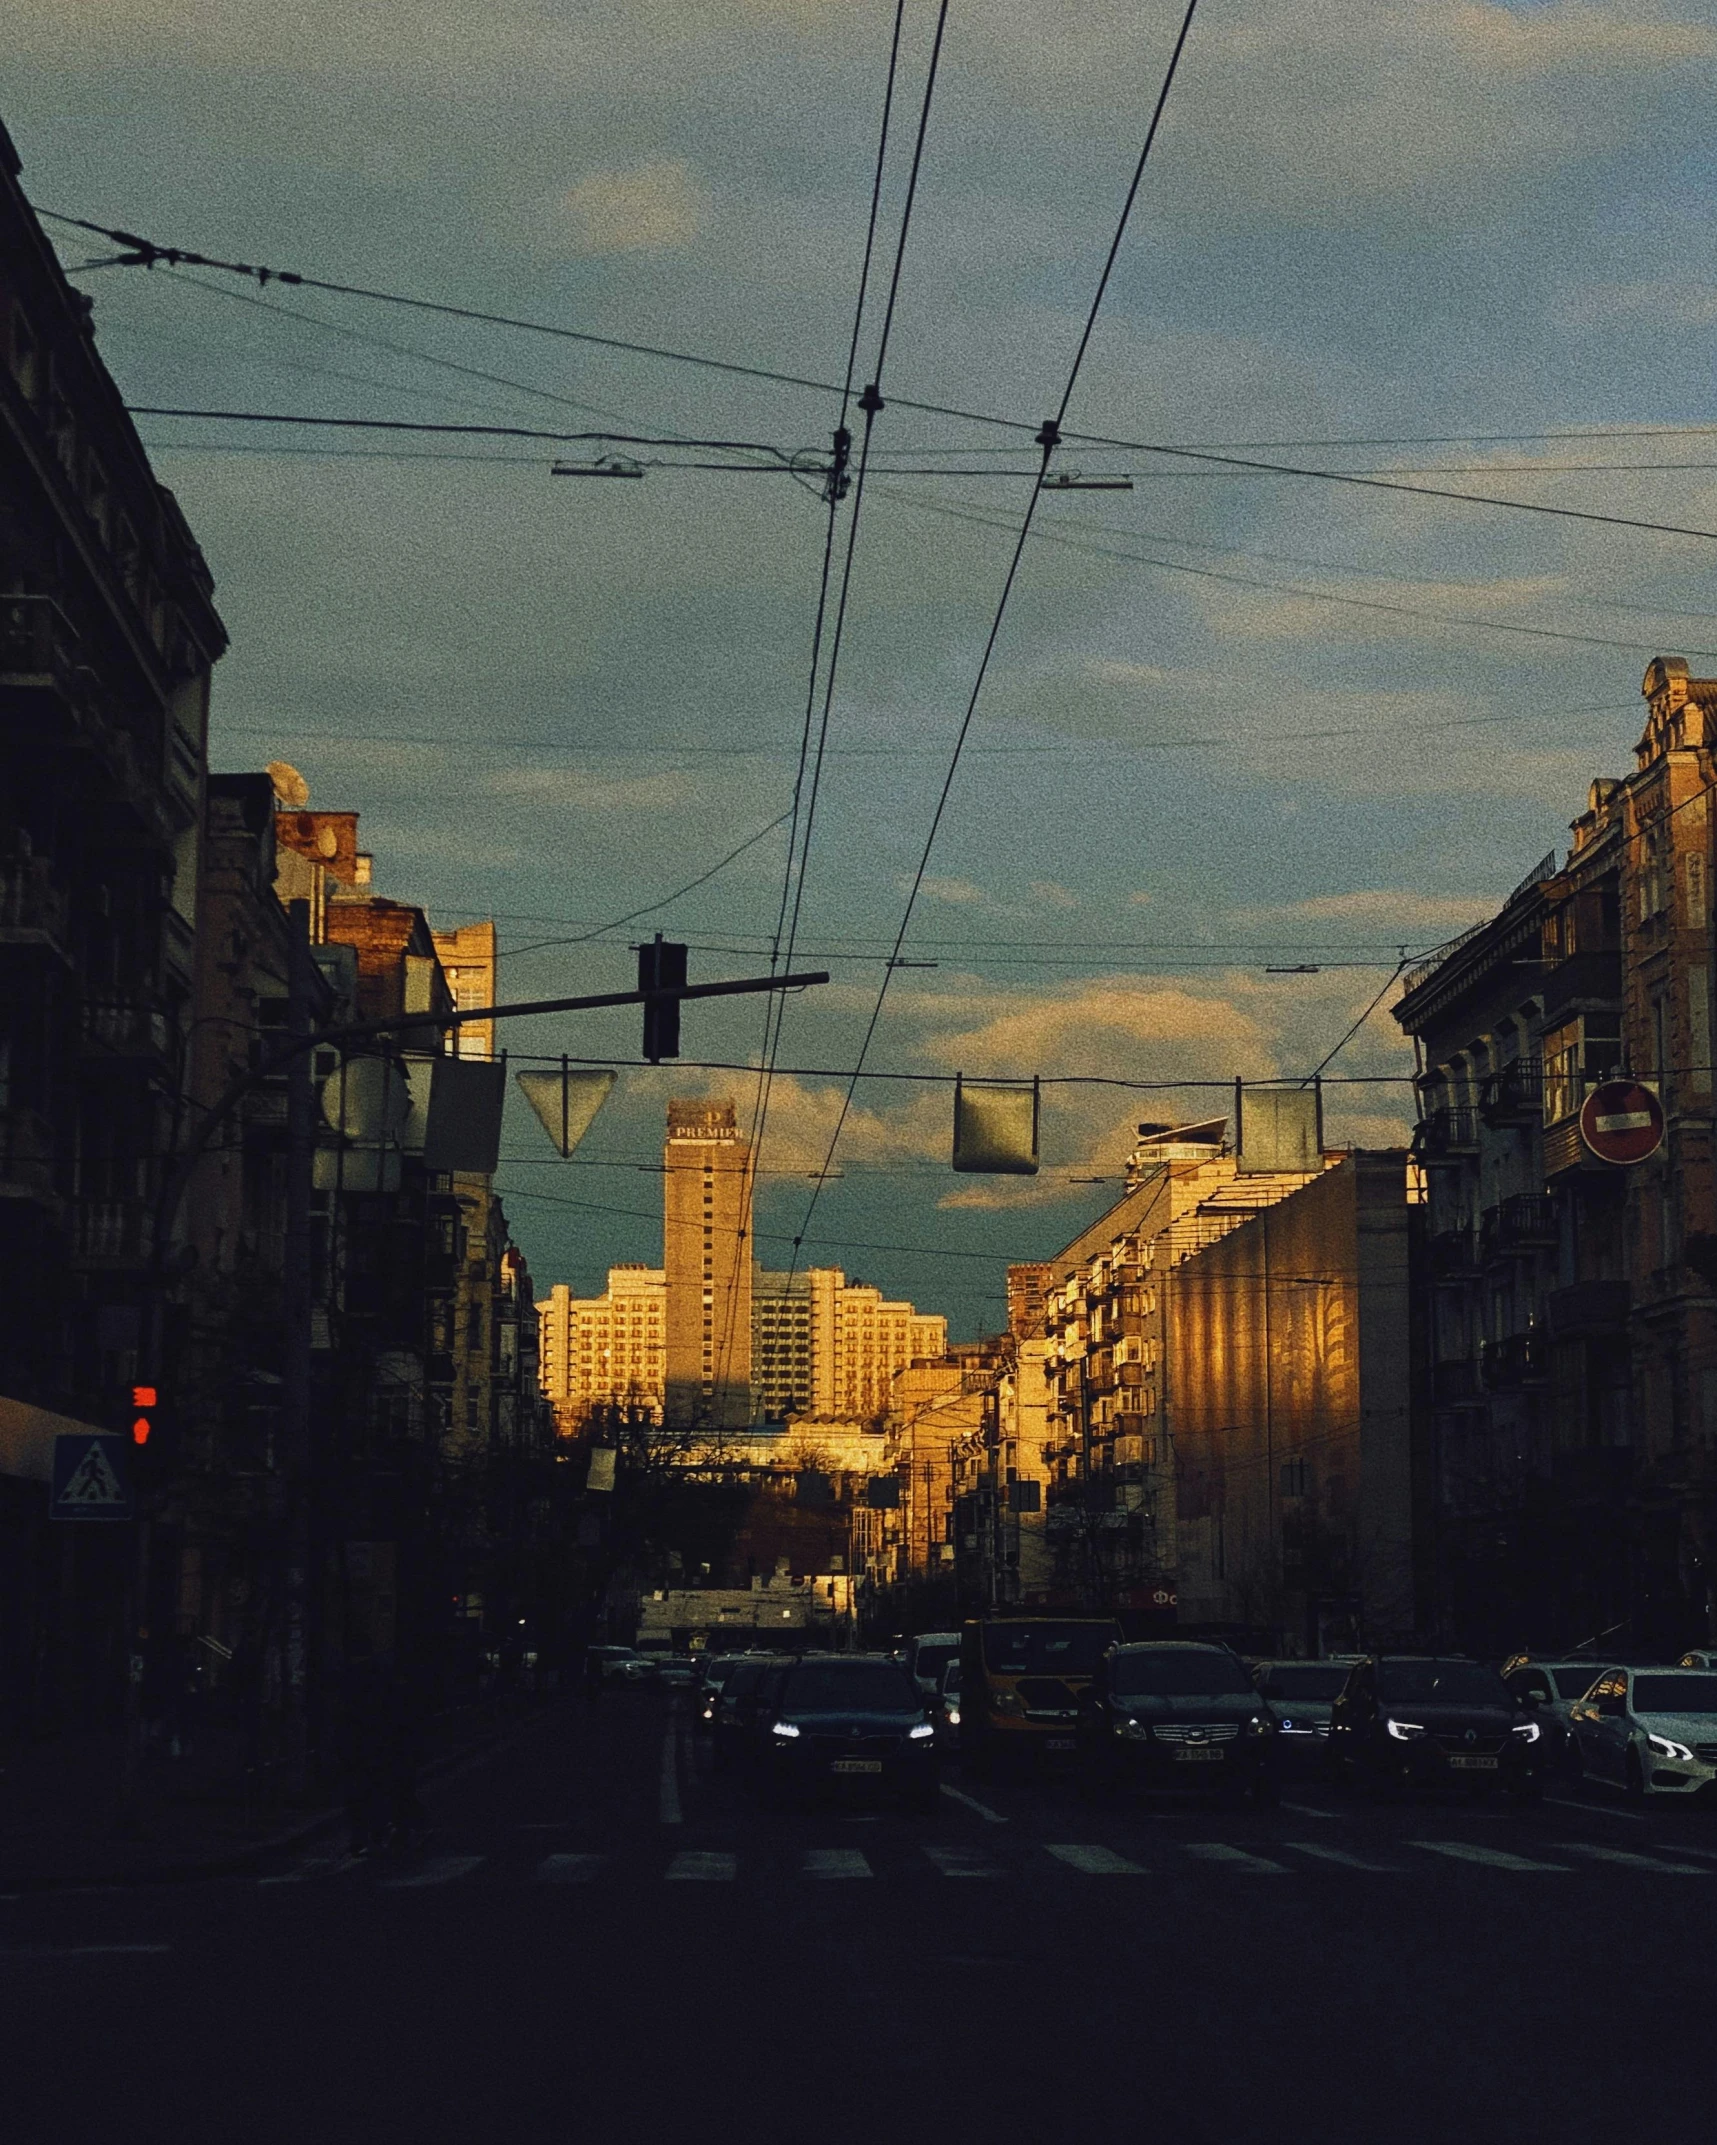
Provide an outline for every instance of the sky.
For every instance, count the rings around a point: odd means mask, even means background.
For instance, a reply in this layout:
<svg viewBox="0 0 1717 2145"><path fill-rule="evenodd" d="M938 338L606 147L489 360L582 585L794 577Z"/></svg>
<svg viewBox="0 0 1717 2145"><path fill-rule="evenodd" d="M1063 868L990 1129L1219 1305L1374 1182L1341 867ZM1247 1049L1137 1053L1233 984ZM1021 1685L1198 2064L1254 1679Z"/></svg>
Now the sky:
<svg viewBox="0 0 1717 2145"><path fill-rule="evenodd" d="M860 1081L827 1184L806 1215L903 915L1035 478L1029 434L909 409L897 397L1038 423L1058 406L1179 22L1179 0L951 0L905 249L902 211L936 19L933 0L907 0L857 382L873 377L888 280L899 274L802 891L795 961L834 978L787 1001L764 1125L756 1247L767 1264L839 1264L974 1333L1002 1323L1004 1262L1051 1255L1112 1199L1134 1125L1220 1111L1222 1082L1309 1074L1384 995L1329 1067L1328 1136L1374 1146L1406 1139L1411 1058L1387 1010L1391 972L1481 917L1559 844L1593 777L1628 767L1653 654L1717 666L1713 540L1070 442L1056 466L1134 483L1042 497L914 909L878 1021L866 1065L936 1079ZM1067 429L1701 531L1717 530L1717 241L1706 95L1717 50L1717 0L1201 0L1067 419ZM766 971L788 862L785 824L643 919L792 806L828 515L813 482L733 467L765 455L662 450L641 482L552 476L603 447L143 417L138 425L206 551L233 643L216 674L211 764L295 763L321 806L358 810L379 887L446 922L498 918L506 999L628 989L641 929L688 940L694 980ZM35 203L206 253L838 384L853 329L895 10L891 0L298 0L12 0L3 103ZM102 354L133 404L723 440L826 454L839 395L200 269L85 270ZM508 1048L630 1065L574 1162L560 1162L515 1096L500 1184L537 1281L597 1289L609 1263L660 1256L660 1131L669 1094L727 1095L753 1121L755 1073L637 1068L636 1011L510 1023ZM953 1075L1046 1080L1038 1177L964 1178L949 1171ZM756 1066L765 1043L762 999L686 1008L686 1058ZM52 226L68 264L112 253L102 240Z"/></svg>

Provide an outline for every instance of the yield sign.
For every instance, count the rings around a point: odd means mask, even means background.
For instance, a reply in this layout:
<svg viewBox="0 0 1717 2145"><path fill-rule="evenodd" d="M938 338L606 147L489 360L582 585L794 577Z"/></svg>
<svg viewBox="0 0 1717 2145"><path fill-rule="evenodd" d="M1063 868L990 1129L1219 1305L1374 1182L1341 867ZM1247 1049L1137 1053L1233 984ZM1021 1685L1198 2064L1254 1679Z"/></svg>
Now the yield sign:
<svg viewBox="0 0 1717 2145"><path fill-rule="evenodd" d="M1656 1092L1636 1080L1621 1079L1604 1082L1587 1095L1578 1117L1583 1143L1602 1160L1617 1165L1632 1165L1650 1157L1663 1142L1665 1126L1663 1110Z"/></svg>
<svg viewBox="0 0 1717 2145"><path fill-rule="evenodd" d="M134 1507L129 1475L129 1454L126 1439L117 1435L78 1432L55 1435L50 1516L57 1521L124 1521L133 1518Z"/></svg>

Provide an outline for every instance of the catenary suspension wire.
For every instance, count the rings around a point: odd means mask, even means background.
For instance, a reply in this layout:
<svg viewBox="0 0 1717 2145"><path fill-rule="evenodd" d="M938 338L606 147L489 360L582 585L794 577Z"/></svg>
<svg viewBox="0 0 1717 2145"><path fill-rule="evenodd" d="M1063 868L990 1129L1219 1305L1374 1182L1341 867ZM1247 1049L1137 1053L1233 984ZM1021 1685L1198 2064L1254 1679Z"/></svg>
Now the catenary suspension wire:
<svg viewBox="0 0 1717 2145"><path fill-rule="evenodd" d="M251 279L262 285L275 282L583 343L594 346L819 393L837 392L834 383L798 374L513 316L204 255L61 212L36 207L38 216L109 238L132 249L123 264L141 267L200 265ZM1068 433L1065 441L1305 479L1443 499L1462 504L1717 542L1716 530L1402 482L1179 445L1098 434ZM897 394L893 399L899 407L1022 433L1036 433L1030 421Z"/></svg>
<svg viewBox="0 0 1717 2145"><path fill-rule="evenodd" d="M1146 133L1066 379L1056 414L1037 434L1041 459L1039 480L1032 486L967 703L903 911L890 960L884 971L822 1165L800 1224L799 1239L806 1235L831 1168L907 934L1011 597L1047 471L1082 368L1199 2L1187 0ZM797 1267L798 1240L790 1273Z"/></svg>

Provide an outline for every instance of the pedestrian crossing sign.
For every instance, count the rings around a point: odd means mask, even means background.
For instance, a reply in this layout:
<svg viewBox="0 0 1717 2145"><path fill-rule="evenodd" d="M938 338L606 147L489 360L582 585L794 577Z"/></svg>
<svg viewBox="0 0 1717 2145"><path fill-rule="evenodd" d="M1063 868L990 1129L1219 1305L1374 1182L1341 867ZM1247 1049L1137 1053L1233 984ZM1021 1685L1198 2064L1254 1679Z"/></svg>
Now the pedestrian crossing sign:
<svg viewBox="0 0 1717 2145"><path fill-rule="evenodd" d="M126 1439L120 1436L91 1431L56 1434L54 1446L51 1510L53 1519L71 1521L124 1521L135 1516Z"/></svg>

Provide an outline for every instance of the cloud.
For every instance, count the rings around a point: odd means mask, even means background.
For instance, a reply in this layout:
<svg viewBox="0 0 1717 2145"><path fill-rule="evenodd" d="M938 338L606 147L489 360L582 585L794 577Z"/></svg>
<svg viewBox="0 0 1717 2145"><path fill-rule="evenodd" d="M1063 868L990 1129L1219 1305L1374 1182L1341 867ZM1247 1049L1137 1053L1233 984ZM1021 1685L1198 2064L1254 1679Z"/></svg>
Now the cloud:
<svg viewBox="0 0 1717 2145"><path fill-rule="evenodd" d="M1080 907L1080 897L1065 887L1053 881L1035 880L1030 883L1030 892L1041 901L1054 908L1068 910Z"/></svg>
<svg viewBox="0 0 1717 2145"><path fill-rule="evenodd" d="M987 898L983 890L970 881L962 878L938 876L927 876L922 880L920 890L923 895L946 904L965 906L984 903Z"/></svg>
<svg viewBox="0 0 1717 2145"><path fill-rule="evenodd" d="M1230 920L1244 926L1346 924L1417 937L1457 933L1494 912L1498 900L1492 895L1429 895L1407 890L1370 889L1307 898L1285 904L1235 909Z"/></svg>
<svg viewBox="0 0 1717 2145"><path fill-rule="evenodd" d="M576 183L563 197L559 207L581 253L592 254L663 251L689 244L703 228L708 206L706 191L683 160L661 160L623 169L594 173Z"/></svg>

